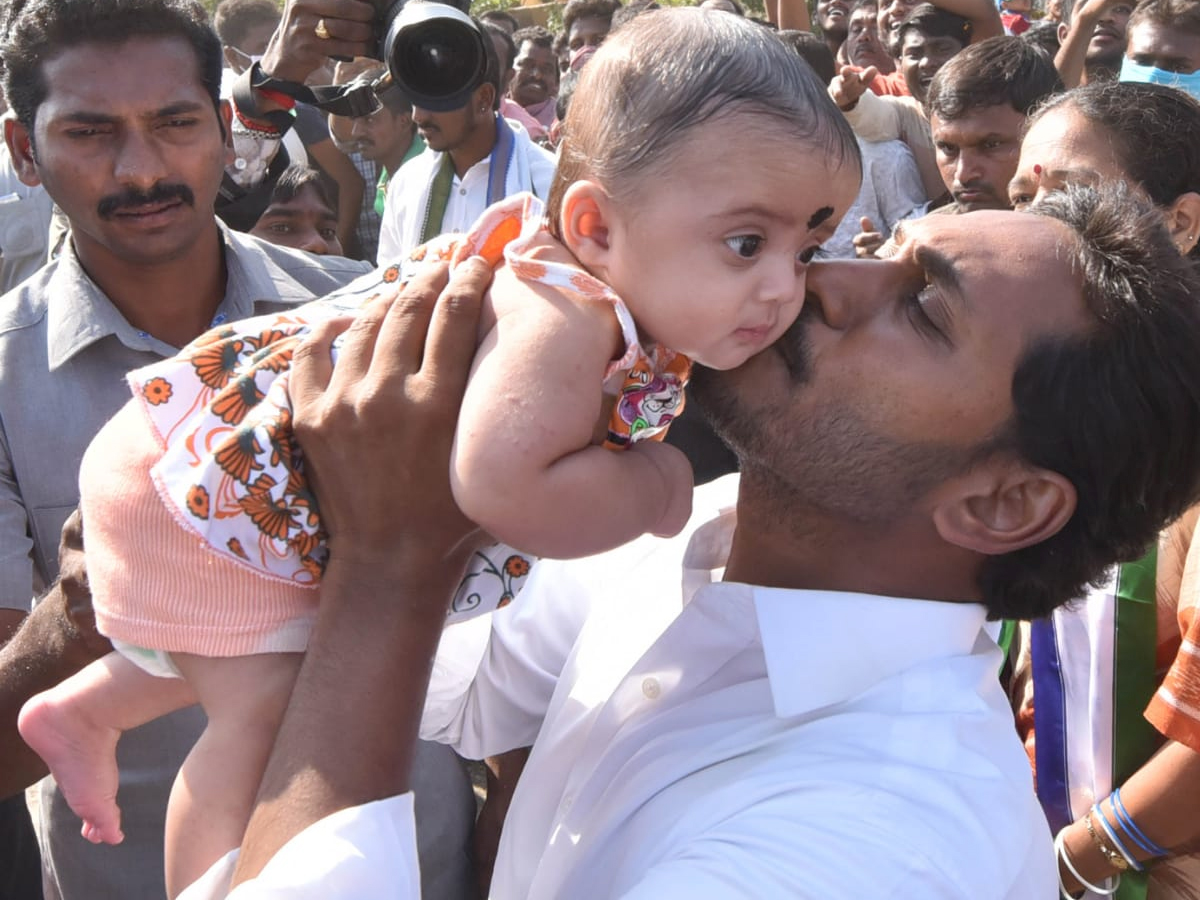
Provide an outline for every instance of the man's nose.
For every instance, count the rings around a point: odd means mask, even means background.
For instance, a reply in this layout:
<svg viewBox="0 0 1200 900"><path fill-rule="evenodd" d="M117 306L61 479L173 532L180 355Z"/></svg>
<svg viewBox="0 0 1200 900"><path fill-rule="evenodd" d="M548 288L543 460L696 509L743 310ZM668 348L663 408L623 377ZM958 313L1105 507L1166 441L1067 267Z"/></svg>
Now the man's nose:
<svg viewBox="0 0 1200 900"><path fill-rule="evenodd" d="M839 330L850 329L871 316L882 305L889 272L896 264L887 260L830 260L809 265L806 275L805 305L820 316L829 327Z"/></svg>
<svg viewBox="0 0 1200 900"><path fill-rule="evenodd" d="M326 241L315 228L305 228L300 231L297 245L299 249L319 255L326 255L330 252Z"/></svg>
<svg viewBox="0 0 1200 900"><path fill-rule="evenodd" d="M351 125L351 129L350 133L352 137L357 138L364 137L368 130L367 117L363 116L350 118Z"/></svg>
<svg viewBox="0 0 1200 900"><path fill-rule="evenodd" d="M120 142L114 164L114 174L121 183L147 188L163 180L169 171L161 146L149 135L139 130L128 130Z"/></svg>
<svg viewBox="0 0 1200 900"><path fill-rule="evenodd" d="M965 184L979 177L981 173L978 155L966 148L960 148L955 173L958 184Z"/></svg>

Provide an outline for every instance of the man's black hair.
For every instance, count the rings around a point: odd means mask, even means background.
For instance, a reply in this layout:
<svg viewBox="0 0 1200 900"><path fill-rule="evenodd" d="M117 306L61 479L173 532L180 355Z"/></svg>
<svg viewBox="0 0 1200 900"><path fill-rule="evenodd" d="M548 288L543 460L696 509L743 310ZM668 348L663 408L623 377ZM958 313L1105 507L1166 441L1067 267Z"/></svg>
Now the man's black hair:
<svg viewBox="0 0 1200 900"><path fill-rule="evenodd" d="M212 24L223 44L241 49L243 40L252 29L265 25L278 26L281 18L281 10L274 0L220 0L214 10Z"/></svg>
<svg viewBox="0 0 1200 900"><path fill-rule="evenodd" d="M1076 489L1077 508L1063 529L1043 542L984 562L979 583L990 618L1039 618L1084 593L1113 563L1138 558L1154 543L1160 530L1200 499L1200 315L1200 280L1193 264L1176 251L1160 211L1120 182L1099 189L1079 188L1048 194L1028 210L1067 223L1075 234L1054 251L1070 260L1082 283L1090 322L1081 332L1042 338L1027 348L1015 371L1012 387L1013 417L1008 427L1012 450L1032 465L1064 475Z"/></svg>
<svg viewBox="0 0 1200 900"><path fill-rule="evenodd" d="M554 36L550 31L540 26L534 25L518 29L512 35L513 42L519 53L522 44L528 42L537 47L553 51L554 47Z"/></svg>
<svg viewBox="0 0 1200 900"><path fill-rule="evenodd" d="M503 72L513 68L517 53L517 45L513 36L500 25L486 20L480 20L480 24L486 36L497 39L504 45L506 60L497 60Z"/></svg>
<svg viewBox="0 0 1200 900"><path fill-rule="evenodd" d="M956 40L964 47L971 43L972 29L970 22L965 18L946 11L929 3L922 3L910 11L899 27L896 40L903 42L908 31L915 30L929 37L941 38L946 37Z"/></svg>
<svg viewBox="0 0 1200 900"><path fill-rule="evenodd" d="M1058 23L1042 20L1033 23L1019 38L1024 41L1040 48L1052 58L1056 55L1061 45L1058 34Z"/></svg>
<svg viewBox="0 0 1200 900"><path fill-rule="evenodd" d="M482 22L492 22L503 27L508 26L507 29L510 34L515 33L521 26L517 18L509 12L505 10L494 9L480 13L478 17Z"/></svg>
<svg viewBox="0 0 1200 900"><path fill-rule="evenodd" d="M1052 61L1041 49L1016 37L1003 36L991 38L969 46L951 58L935 75L929 87L926 104L931 115L935 114L943 121L955 120L978 108L1006 105L1023 114L1027 115L1046 98L1063 90L1063 85Z"/></svg>
<svg viewBox="0 0 1200 900"><path fill-rule="evenodd" d="M563 34L569 38L571 27L578 19L595 18L602 19L611 26L613 14L621 7L619 0L569 0L564 9L562 29Z"/></svg>
<svg viewBox="0 0 1200 900"><path fill-rule="evenodd" d="M1126 26L1130 30L1144 22L1151 22L1167 27L1173 32L1181 31L1193 36L1200 35L1200 3L1195 0L1142 0L1135 8Z"/></svg>
<svg viewBox="0 0 1200 900"><path fill-rule="evenodd" d="M33 136L37 110L46 99L48 90L43 70L46 61L77 46L99 44L118 45L134 37L181 38L193 48L199 79L218 112L222 61L221 42L211 27L205 9L195 0L25 0L12 0L5 19L0 54L3 64L3 91L18 120Z"/></svg>
<svg viewBox="0 0 1200 900"><path fill-rule="evenodd" d="M782 30L777 33L779 38L786 44L794 49L797 53L814 71L824 84L828 85L837 74L836 61L832 52L824 41L811 32L794 30Z"/></svg>
<svg viewBox="0 0 1200 900"><path fill-rule="evenodd" d="M320 171L308 165L293 163L280 175L272 190L269 203L288 203L295 199L303 189L310 186L314 188L321 202L336 216L336 205L331 202Z"/></svg>

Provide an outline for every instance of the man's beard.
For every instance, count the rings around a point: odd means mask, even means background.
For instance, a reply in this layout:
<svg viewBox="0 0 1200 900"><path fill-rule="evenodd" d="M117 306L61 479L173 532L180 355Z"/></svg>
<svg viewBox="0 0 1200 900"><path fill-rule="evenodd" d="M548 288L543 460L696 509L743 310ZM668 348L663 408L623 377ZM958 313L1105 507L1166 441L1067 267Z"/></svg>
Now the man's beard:
<svg viewBox="0 0 1200 900"><path fill-rule="evenodd" d="M903 441L876 431L849 399L828 396L802 406L789 402L798 392L813 390L813 363L808 325L819 313L803 314L773 346L762 352L778 354L787 370L791 397L781 397L779 404L762 404L738 394L738 382L723 373L696 366L688 393L718 435L736 454L744 477L754 479L765 488L757 493L772 498L783 517L790 510L811 509L846 520L878 526L909 514L920 497L999 447L992 439L967 448L933 441ZM787 417L802 414L804 419Z"/></svg>

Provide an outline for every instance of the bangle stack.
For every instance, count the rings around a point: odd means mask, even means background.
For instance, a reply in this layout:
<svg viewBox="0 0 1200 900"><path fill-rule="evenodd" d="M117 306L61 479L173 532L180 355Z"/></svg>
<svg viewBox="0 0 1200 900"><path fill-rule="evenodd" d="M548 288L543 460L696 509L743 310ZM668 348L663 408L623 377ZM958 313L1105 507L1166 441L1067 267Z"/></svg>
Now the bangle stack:
<svg viewBox="0 0 1200 900"><path fill-rule="evenodd" d="M1085 889L1102 896L1110 896L1118 890L1122 878L1119 873L1108 880L1112 885L1103 888L1089 882L1080 875L1067 852L1064 844L1065 828L1059 832L1054 841L1054 847L1057 859L1061 860L1071 874ZM1074 900L1063 883L1062 876L1060 871L1059 878L1060 897L1064 900Z"/></svg>
<svg viewBox="0 0 1200 900"><path fill-rule="evenodd" d="M1087 881L1080 875L1065 848L1065 829L1056 836L1054 843L1056 855L1063 865L1085 889L1101 896L1110 896L1118 890L1122 873L1131 869L1138 872L1144 871L1145 867L1129 850L1122 838L1129 841L1144 854L1156 857L1166 856L1168 851L1148 837L1136 824L1126 809L1117 788L1109 799L1109 806L1115 819L1115 823L1108 818L1100 804L1094 804L1082 819L1091 841L1104 858L1118 872L1105 882L1106 887L1098 886ZM1066 900L1069 896L1060 874L1059 884L1061 897Z"/></svg>
<svg viewBox="0 0 1200 900"><path fill-rule="evenodd" d="M1125 833L1144 852L1156 857L1167 856L1169 851L1148 838L1135 823L1125 808L1120 796L1120 788L1114 790L1110 798L1110 804L1117 818L1117 823Z"/></svg>

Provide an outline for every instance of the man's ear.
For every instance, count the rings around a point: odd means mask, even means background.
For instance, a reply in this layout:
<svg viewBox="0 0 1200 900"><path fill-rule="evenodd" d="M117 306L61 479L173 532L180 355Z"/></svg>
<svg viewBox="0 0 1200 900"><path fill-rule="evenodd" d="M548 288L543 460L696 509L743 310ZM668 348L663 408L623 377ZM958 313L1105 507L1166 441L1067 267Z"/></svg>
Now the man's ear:
<svg viewBox="0 0 1200 900"><path fill-rule="evenodd" d="M6 118L4 122L4 136L14 168L21 182L29 186L37 186L41 184L40 178L36 170L36 162L30 134L24 126L14 118Z"/></svg>
<svg viewBox="0 0 1200 900"><path fill-rule="evenodd" d="M1173 241L1182 255L1186 255L1195 247L1200 237L1200 194L1188 192L1177 197L1166 211L1167 224Z"/></svg>
<svg viewBox="0 0 1200 900"><path fill-rule="evenodd" d="M1060 44L1065 42L1070 30L1070 26L1065 23L1059 22L1057 29L1057 35ZM1067 0L1067 2L1074 2L1074 0Z"/></svg>
<svg viewBox="0 0 1200 900"><path fill-rule="evenodd" d="M610 261L610 232L613 208L612 200L602 186L593 181L581 180L571 184L564 193L561 216L561 235L563 243L584 266L597 277L602 279Z"/></svg>
<svg viewBox="0 0 1200 900"><path fill-rule="evenodd" d="M1076 509L1077 497L1073 483L1058 473L1012 460L979 466L947 484L942 498L934 508L933 521L939 536L947 542L985 555L1001 555L1040 543L1060 531L1070 519Z"/></svg>
<svg viewBox="0 0 1200 900"><path fill-rule="evenodd" d="M232 106L228 100L221 100L218 107L218 114L222 127L224 142L224 163L226 168L234 163L236 155L234 147L231 123L232 119Z"/></svg>

